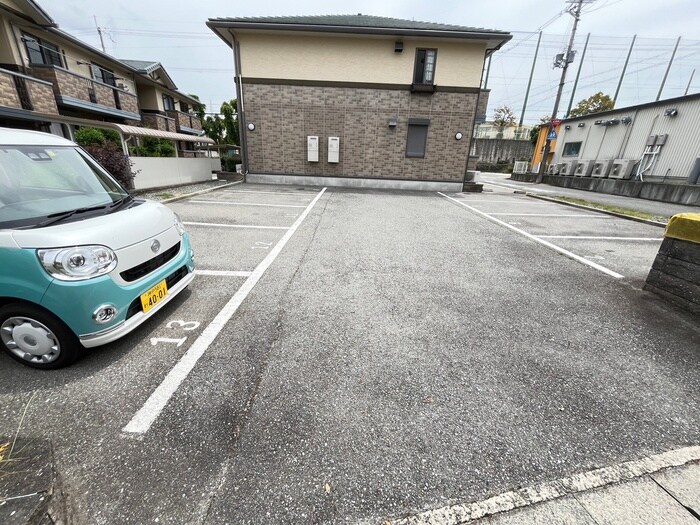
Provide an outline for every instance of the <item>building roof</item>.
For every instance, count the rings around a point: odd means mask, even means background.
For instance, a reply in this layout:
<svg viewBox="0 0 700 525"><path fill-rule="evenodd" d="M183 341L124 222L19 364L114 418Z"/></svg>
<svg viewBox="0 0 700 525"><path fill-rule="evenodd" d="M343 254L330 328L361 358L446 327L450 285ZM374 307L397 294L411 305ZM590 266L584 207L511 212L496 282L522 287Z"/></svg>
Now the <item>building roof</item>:
<svg viewBox="0 0 700 525"><path fill-rule="evenodd" d="M584 119L606 117L617 113L634 111L656 106L667 106L684 102L700 99L700 93L695 93L693 94L655 101L643 103L637 105L622 107L575 117L566 118L562 120L567 122L576 121Z"/></svg>
<svg viewBox="0 0 700 525"><path fill-rule="evenodd" d="M228 41L223 31L217 30L229 28L240 29L319 32L392 35L403 36L416 36L487 40L489 49L497 49L512 38L511 34L504 31L438 23L359 14L340 15L298 16L222 18L212 18L207 21L207 25L221 36L224 40Z"/></svg>
<svg viewBox="0 0 700 525"><path fill-rule="evenodd" d="M364 27L368 28L381 28L425 30L491 33L502 33L504 32L487 29L455 25L378 16L358 14L351 15L330 15L296 16L254 17L228 18L218 18L209 20L246 23L289 24L315 26Z"/></svg>
<svg viewBox="0 0 700 525"><path fill-rule="evenodd" d="M144 71L149 73L161 66L160 62L149 61L141 60L136 60L118 59L122 62L126 64L139 71Z"/></svg>
<svg viewBox="0 0 700 525"><path fill-rule="evenodd" d="M154 61L135 60L119 59L121 62L134 69L139 73L143 75L150 75L156 72L159 78L165 86L172 90L177 90L177 87L174 82L160 62Z"/></svg>

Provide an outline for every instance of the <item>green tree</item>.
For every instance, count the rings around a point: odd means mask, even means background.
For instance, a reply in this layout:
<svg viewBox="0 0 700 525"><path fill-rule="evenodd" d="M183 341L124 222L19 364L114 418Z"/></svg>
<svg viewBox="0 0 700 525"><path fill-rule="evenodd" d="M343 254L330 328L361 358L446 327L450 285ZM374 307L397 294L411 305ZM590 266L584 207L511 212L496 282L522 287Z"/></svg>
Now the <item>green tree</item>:
<svg viewBox="0 0 700 525"><path fill-rule="evenodd" d="M601 92L599 92L586 99L581 100L571 111L567 117L575 117L587 115L613 109L614 107L614 102L611 97Z"/></svg>
<svg viewBox="0 0 700 525"><path fill-rule="evenodd" d="M208 137L215 141L215 143L220 144L224 142L224 125L222 120L219 115L215 115L211 116L206 116L205 120L202 121L203 128L205 132Z"/></svg>
<svg viewBox="0 0 700 525"><path fill-rule="evenodd" d="M493 122L497 128L498 132L497 138L503 138L503 132L506 127L514 126L516 123L516 119L514 114L511 108L506 105L495 108Z"/></svg>
<svg viewBox="0 0 700 525"><path fill-rule="evenodd" d="M220 113L223 115L223 123L225 134L225 141L230 144L240 145L240 135L238 118L237 103L237 99L233 99L228 102L221 103Z"/></svg>

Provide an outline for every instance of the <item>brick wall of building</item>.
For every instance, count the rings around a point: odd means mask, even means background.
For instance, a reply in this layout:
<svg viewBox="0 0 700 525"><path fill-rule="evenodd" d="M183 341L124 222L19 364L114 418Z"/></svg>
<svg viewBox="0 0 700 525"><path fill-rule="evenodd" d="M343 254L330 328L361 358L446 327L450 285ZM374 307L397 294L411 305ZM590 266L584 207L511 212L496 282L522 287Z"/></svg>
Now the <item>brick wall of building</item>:
<svg viewBox="0 0 700 525"><path fill-rule="evenodd" d="M21 108L21 104L16 89L14 82L13 75L0 72L0 106L15 108Z"/></svg>
<svg viewBox="0 0 700 525"><path fill-rule="evenodd" d="M249 170L253 173L264 173L419 180L463 181L476 101L476 93L455 93L413 94L407 90L250 84L244 84L245 107L247 123L255 123L256 129L248 134ZM426 158L405 158L408 118L429 118ZM332 165L327 162L328 136L340 137L340 162ZM307 135L319 135L319 163L307 163ZM398 125L391 129L387 123L391 117L398 118ZM458 142L454 135L459 130L465 137Z"/></svg>

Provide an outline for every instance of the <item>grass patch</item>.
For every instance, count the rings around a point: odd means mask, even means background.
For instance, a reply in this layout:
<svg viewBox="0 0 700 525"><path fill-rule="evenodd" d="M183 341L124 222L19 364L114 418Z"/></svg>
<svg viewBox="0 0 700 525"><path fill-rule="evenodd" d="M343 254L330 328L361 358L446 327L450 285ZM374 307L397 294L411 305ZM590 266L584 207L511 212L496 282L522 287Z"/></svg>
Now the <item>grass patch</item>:
<svg viewBox="0 0 700 525"><path fill-rule="evenodd" d="M167 193L160 193L155 196L163 200L175 197L175 194L165 192Z"/></svg>
<svg viewBox="0 0 700 525"><path fill-rule="evenodd" d="M667 223L669 218L665 216L661 216L622 207L603 204L589 201L584 199L561 196L552 196L553 199L565 202L582 205L602 210L621 214L643 219L659 222Z"/></svg>

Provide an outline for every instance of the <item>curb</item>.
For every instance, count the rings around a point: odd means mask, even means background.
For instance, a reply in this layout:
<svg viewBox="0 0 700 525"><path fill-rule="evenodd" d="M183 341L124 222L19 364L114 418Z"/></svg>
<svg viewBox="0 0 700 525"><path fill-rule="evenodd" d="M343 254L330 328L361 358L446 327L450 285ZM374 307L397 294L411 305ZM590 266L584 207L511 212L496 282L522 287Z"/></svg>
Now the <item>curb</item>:
<svg viewBox="0 0 700 525"><path fill-rule="evenodd" d="M174 197L160 201L158 202L165 204L185 199L190 197L208 193L224 188L239 184L242 184L243 180L221 185L214 188L207 189L187 194L184 194Z"/></svg>
<svg viewBox="0 0 700 525"><path fill-rule="evenodd" d="M595 207L564 201L554 198L540 195L529 192L525 192L526 196L538 199L565 205L577 208L596 212L630 220L664 228L668 225L668 224L643 218L636 217L621 213L607 210L600 209Z"/></svg>

